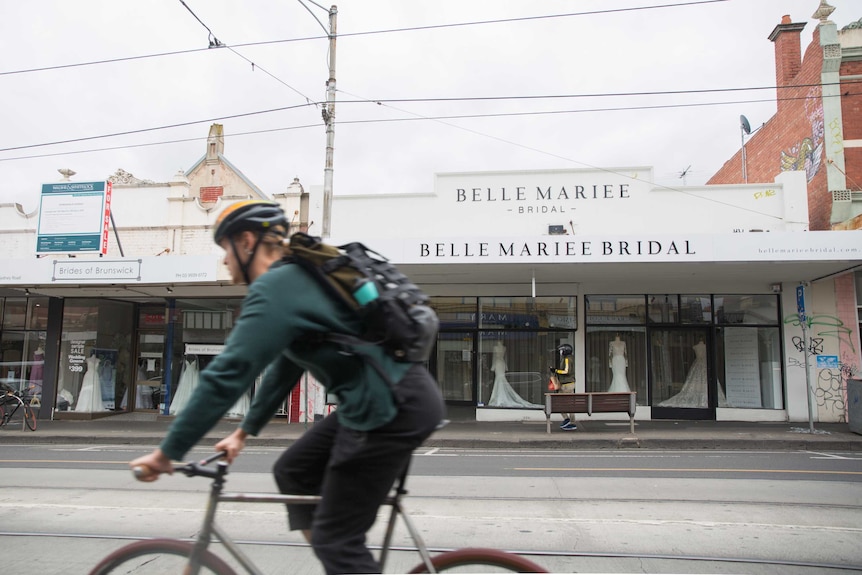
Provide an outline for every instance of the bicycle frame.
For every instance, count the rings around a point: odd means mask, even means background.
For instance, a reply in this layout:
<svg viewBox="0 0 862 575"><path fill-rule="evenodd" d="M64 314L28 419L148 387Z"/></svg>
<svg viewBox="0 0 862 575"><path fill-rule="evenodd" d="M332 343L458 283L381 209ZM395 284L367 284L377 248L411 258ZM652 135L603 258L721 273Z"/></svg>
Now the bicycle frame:
<svg viewBox="0 0 862 575"><path fill-rule="evenodd" d="M223 492L228 464L222 461L218 462L215 470L202 467L223 456L219 454L195 464L189 464L175 469L189 476L201 476L213 479L201 529L194 543L194 550L188 564L194 574L199 568L199 555L215 540L222 545L250 575L265 575L226 533L216 524L215 519L218 504L224 502L251 503L316 504L322 499L318 496ZM429 573L436 572L429 552L419 532L404 509L401 499L407 492L404 486L408 472L406 468L397 481L392 494L383 503L392 507L380 552L379 562L382 570L392 541L397 517L401 517L410 536Z"/></svg>
<svg viewBox="0 0 862 575"><path fill-rule="evenodd" d="M0 422L0 426L6 426L11 419L12 419L19 409L23 408L24 404L23 399L14 393L12 392L8 392L1 397L0 398L0 408L2 408L3 413L2 422ZM26 426L26 421L22 418L22 431Z"/></svg>

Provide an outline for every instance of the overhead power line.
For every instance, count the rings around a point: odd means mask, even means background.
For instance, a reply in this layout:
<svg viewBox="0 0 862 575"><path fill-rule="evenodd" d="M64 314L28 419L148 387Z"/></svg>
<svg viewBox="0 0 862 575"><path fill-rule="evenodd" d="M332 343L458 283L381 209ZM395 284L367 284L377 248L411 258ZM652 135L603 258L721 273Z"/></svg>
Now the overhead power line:
<svg viewBox="0 0 862 575"><path fill-rule="evenodd" d="M230 119L263 114L306 107L317 103L309 103L258 111L211 118L178 123L168 125L138 129L99 135L82 137L38 144L33 144L0 149L1 152L72 143L147 132L219 121Z"/></svg>
<svg viewBox="0 0 862 575"><path fill-rule="evenodd" d="M304 94L283 80L254 62L231 47L219 41L212 31L191 9L184 0L178 0L209 33L209 48L218 48L225 47L232 53L241 58L250 64L252 71L259 70L277 81L305 99L307 103L313 102L309 97Z"/></svg>
<svg viewBox="0 0 862 575"><path fill-rule="evenodd" d="M545 15L440 24L355 32L338 34L338 38L383 34L411 32L460 27L500 24L505 23L595 15L624 12L663 9L726 2L730 0L699 0L695 1L636 7ZM40 72L70 68L180 55L207 51L213 48L226 47L222 44L215 46L124 57L103 59L92 61L5 71L0 71L0 76ZM328 35L324 35L232 44L232 48L238 48L327 39ZM201 23L212 33L206 25Z"/></svg>
<svg viewBox="0 0 862 575"><path fill-rule="evenodd" d="M666 95L677 95L770 90L784 90L823 86L838 86L858 83L862 83L862 79L853 79L832 83L824 83L802 84L783 86L766 86L680 90L672 90L637 92L600 93L572 94L517 95L511 96L478 96L458 97L367 99L339 90L343 93L360 98L359 100L341 100L340 104L357 103L408 103L431 102L485 101L522 100L584 98L621 97L632 97Z"/></svg>
<svg viewBox="0 0 862 575"><path fill-rule="evenodd" d="M446 124L445 120L494 118L509 117L630 111L653 109L684 108L706 106L764 103L776 101L771 99L742 100L681 104L653 105L561 110L529 111L432 116L422 115L388 105L391 109L410 115L410 117L392 118L377 118L339 121L340 125L357 124L409 122L422 120L436 121L481 135L485 135L480 132L452 124ZM275 112L304 107L312 104L305 104L192 121L169 125L59 141L0 149L3 152L79 142L187 126ZM85 150L80 150L0 158L0 162L7 161L94 152L192 141L198 138L125 145ZM305 125L245 132L236 135L248 135L305 128L315 126L320 124ZM357 100L353 103L382 103L386 100ZM778 99L784 101L807 99L803 96ZM844 96L854 96L860 94L848 93ZM357 98L353 93L342 92ZM825 97L840 97L837 95Z"/></svg>

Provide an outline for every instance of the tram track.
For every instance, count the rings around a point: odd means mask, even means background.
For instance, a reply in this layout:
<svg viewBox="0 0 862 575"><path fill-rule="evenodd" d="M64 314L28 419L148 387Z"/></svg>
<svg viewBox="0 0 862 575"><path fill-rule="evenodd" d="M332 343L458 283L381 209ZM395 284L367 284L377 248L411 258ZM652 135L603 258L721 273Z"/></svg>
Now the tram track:
<svg viewBox="0 0 862 575"><path fill-rule="evenodd" d="M826 570L857 572L862 572L862 565L843 564L831 562L803 561L783 559L769 559L745 557L694 555L686 554L629 553L606 551L541 550L519 549L504 549L508 552L527 557L544 566L549 561L557 562L568 559L646 560L719 564L774 567L782 566L812 570L812 573L822 573ZM133 535L111 534L113 535L52 532L20 532L0 531L0 537L23 537L41 539L71 539L132 542L147 539ZM306 549L311 553L310 547L306 542L245 539L235 539L236 544L246 547L289 548ZM415 547L392 546L389 550L395 553L415 553ZM437 547L429 545L429 551L434 554L452 551L455 547ZM370 543L369 548L373 551L379 551L379 547ZM191 537L179 538L185 541L194 541ZM746 573L754 573L750 569Z"/></svg>

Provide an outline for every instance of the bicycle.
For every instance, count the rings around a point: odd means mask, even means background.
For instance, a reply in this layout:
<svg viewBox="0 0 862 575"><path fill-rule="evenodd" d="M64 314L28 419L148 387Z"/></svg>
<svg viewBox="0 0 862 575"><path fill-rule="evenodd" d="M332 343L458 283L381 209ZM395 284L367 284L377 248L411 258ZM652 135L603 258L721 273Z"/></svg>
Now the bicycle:
<svg viewBox="0 0 862 575"><path fill-rule="evenodd" d="M240 547L214 522L218 504L226 502L255 503L312 504L320 501L320 496L270 494L266 493L236 493L223 491L229 464L220 460L214 469L206 466L224 457L225 453L218 453L197 463L191 462L174 466L174 471L190 477L200 476L213 479L201 529L193 541L163 538L157 538L133 542L109 554L89 574L102 575L133 572L137 575L179 573L194 575L202 572L218 575L238 575L233 567L208 548L213 542L219 542L249 575L264 575ZM408 473L405 469L384 504L391 506L378 561L382 570L389 552L397 518L400 516L422 560L410 573L434 573L466 567L482 567L485 573L489 567L511 572L528 573L543 573L548 572L538 565L516 554L489 548L465 548L445 552L432 556L417 529L403 507L402 500L407 493L404 484ZM136 475L144 472L140 469L135 469Z"/></svg>
<svg viewBox="0 0 862 575"><path fill-rule="evenodd" d="M22 430L28 427L31 431L35 431L37 427L37 420L31 404L33 400L21 390L14 390L8 387L4 393L0 398L0 427L5 427L15 415L19 409L23 409L23 415Z"/></svg>

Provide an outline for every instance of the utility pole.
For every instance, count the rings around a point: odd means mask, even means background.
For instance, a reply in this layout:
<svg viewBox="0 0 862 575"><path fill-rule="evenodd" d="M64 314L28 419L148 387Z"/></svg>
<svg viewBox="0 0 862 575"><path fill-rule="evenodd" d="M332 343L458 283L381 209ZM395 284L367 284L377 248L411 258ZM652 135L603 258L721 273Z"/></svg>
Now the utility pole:
<svg viewBox="0 0 862 575"><path fill-rule="evenodd" d="M335 105L336 83L335 75L336 55L337 6L332 5L329 11L329 78L327 82L326 104L322 112L323 117L326 127L326 151L324 180L322 238L330 238L330 229L333 186L333 167L335 124Z"/></svg>

